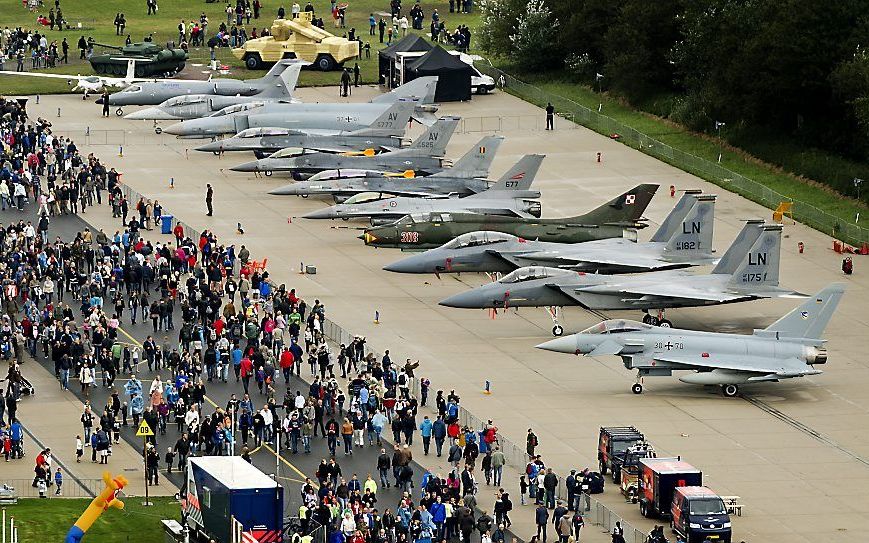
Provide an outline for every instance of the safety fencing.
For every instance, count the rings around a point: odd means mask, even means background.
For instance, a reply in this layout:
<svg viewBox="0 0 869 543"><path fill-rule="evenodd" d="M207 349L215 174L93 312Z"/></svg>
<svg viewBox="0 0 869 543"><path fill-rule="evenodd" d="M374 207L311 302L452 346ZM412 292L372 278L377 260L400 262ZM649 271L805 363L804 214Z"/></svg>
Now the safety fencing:
<svg viewBox="0 0 869 543"><path fill-rule="evenodd" d="M58 497L75 498L91 498L99 494L104 488L104 483L102 479L73 479L66 474L62 486L62 490L60 496L56 495L56 486L53 485L46 488L45 495L50 498ZM15 490L7 492L0 488L0 500L5 499L9 494L19 498L37 498L40 496L38 488L33 486L34 478L29 479L4 479L0 480L0 485L6 485Z"/></svg>
<svg viewBox="0 0 869 543"><path fill-rule="evenodd" d="M805 202L795 200L760 183L711 161L672 147L614 119L562 96L550 93L517 79L511 75L483 63L477 63L478 68L495 79L500 88L523 99L541 106L550 103L566 118L604 135L612 137L623 143L685 171L707 180L771 209L776 209L782 202L793 202L792 210L794 219L845 242L857 246L869 241L869 230L840 217L833 215Z"/></svg>
<svg viewBox="0 0 869 543"><path fill-rule="evenodd" d="M64 136L70 137L79 144L83 143L89 146L106 146L115 147L114 152L119 153L123 152L122 147L128 147L134 145L162 145L166 143L168 138L174 139L174 137L165 135L159 135L152 131L147 132L117 129L117 130L92 129L86 128L85 130L69 131L64 131Z"/></svg>

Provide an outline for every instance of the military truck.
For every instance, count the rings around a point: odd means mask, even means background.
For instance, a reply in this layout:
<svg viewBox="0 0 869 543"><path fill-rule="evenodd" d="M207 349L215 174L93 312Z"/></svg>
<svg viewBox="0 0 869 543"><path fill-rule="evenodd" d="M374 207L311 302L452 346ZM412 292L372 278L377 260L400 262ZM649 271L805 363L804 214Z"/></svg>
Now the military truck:
<svg viewBox="0 0 869 543"><path fill-rule="evenodd" d="M605 475L608 470L613 470L614 476L614 481L618 482L615 478L615 474L618 469L618 465L620 461L619 455L629 448L640 443L645 441L644 435L631 425L630 427L600 427L598 450L598 458L601 474Z"/></svg>
<svg viewBox="0 0 869 543"><path fill-rule="evenodd" d="M187 52L182 49L168 47L164 48L156 44L148 42L140 42L121 47L101 44L96 45L117 52L94 55L89 59L94 70L99 74L122 76L126 75L129 60L135 60L135 77L166 76L174 75L182 70L188 57Z"/></svg>
<svg viewBox="0 0 869 543"><path fill-rule="evenodd" d="M336 36L312 24L312 13L304 12L294 19L276 19L271 27L271 35L246 41L241 47L232 49L233 55L244 62L247 69L261 69L268 63L273 63L285 58L298 58L312 63L312 68L324 71L340 69L345 61L359 56L359 42Z"/></svg>

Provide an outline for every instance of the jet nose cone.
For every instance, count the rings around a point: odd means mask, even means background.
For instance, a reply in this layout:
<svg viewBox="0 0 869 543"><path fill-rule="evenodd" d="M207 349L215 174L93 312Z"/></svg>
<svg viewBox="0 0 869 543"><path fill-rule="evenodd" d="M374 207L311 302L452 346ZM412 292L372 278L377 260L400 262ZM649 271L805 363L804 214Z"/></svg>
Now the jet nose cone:
<svg viewBox="0 0 869 543"><path fill-rule="evenodd" d="M177 120L177 117L171 115L158 107L150 107L134 112L130 113L124 116L125 119L132 120Z"/></svg>
<svg viewBox="0 0 869 543"><path fill-rule="evenodd" d="M97 104L103 105L103 98L101 97L94 102Z"/></svg>
<svg viewBox="0 0 869 543"><path fill-rule="evenodd" d="M482 303L483 298L482 294L476 290L470 290L449 297L439 302L439 305L455 308L465 308L469 309L474 308L482 308L486 306Z"/></svg>
<svg viewBox="0 0 869 543"><path fill-rule="evenodd" d="M577 350L576 346L577 344L575 336L565 336L550 340L535 346L535 348L554 352L572 354L577 354Z"/></svg>
<svg viewBox="0 0 869 543"><path fill-rule="evenodd" d="M259 161L252 161L244 163L231 167L230 170L238 172L256 172L260 171Z"/></svg>
<svg viewBox="0 0 869 543"><path fill-rule="evenodd" d="M224 151L224 145L222 140L218 140L216 141L207 143L196 148L194 150L205 152L220 152Z"/></svg>
<svg viewBox="0 0 869 543"><path fill-rule="evenodd" d="M269 191L268 194L273 195L298 195L297 188L292 185L286 185L281 187L276 188Z"/></svg>
<svg viewBox="0 0 869 543"><path fill-rule="evenodd" d="M431 273L435 270L430 270L427 264L429 260L423 254L411 256L384 266L383 269L387 271L399 273Z"/></svg>
<svg viewBox="0 0 869 543"><path fill-rule="evenodd" d="M325 208L323 209L314 211L307 214L302 217L308 219L328 219L337 218L337 214L333 208Z"/></svg>
<svg viewBox="0 0 869 543"><path fill-rule="evenodd" d="M181 136L190 135L194 132L187 127L184 123L179 122L168 126L163 128L163 132L172 135Z"/></svg>

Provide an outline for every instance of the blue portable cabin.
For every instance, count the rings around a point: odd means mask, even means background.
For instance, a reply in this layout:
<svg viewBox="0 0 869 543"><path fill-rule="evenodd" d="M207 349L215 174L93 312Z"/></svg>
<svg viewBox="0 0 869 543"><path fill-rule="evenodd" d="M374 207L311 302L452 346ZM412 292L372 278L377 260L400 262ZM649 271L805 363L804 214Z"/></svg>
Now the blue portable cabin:
<svg viewBox="0 0 869 543"><path fill-rule="evenodd" d="M277 543L282 541L283 515L283 488L270 477L238 456L208 456L188 458L188 476L186 498L182 504L187 516L187 523L194 532L207 538L212 537L219 541L234 541L233 530L240 530L260 543ZM233 519L240 524L234 526Z"/></svg>

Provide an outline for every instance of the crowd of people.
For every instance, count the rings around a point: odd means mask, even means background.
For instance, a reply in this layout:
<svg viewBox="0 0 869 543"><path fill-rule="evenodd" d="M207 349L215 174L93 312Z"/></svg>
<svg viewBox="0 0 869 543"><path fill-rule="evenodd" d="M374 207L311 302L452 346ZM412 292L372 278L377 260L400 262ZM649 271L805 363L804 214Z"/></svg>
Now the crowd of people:
<svg viewBox="0 0 869 543"><path fill-rule="evenodd" d="M65 37L60 41L55 39L50 40L46 33L35 30L30 30L20 27L11 30L7 25L0 34L0 70L5 70L6 61L16 61L16 71L24 71L29 59L29 69L52 68L61 63L68 63L69 57L69 43Z"/></svg>

